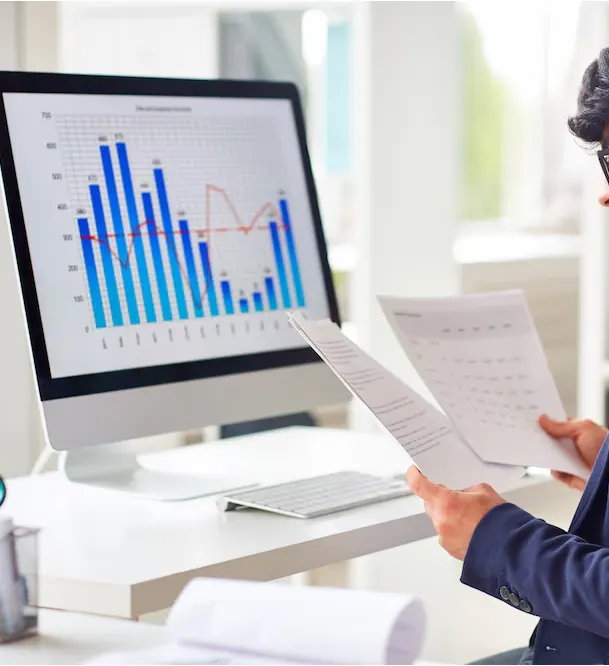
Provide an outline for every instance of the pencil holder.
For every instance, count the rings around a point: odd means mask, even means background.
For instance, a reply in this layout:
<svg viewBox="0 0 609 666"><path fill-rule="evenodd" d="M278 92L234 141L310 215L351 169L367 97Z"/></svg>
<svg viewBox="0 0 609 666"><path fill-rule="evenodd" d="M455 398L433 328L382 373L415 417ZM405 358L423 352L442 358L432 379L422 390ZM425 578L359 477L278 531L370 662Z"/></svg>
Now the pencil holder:
<svg viewBox="0 0 609 666"><path fill-rule="evenodd" d="M39 529L15 527L0 538L0 643L10 642L35 635L38 629L38 545Z"/></svg>

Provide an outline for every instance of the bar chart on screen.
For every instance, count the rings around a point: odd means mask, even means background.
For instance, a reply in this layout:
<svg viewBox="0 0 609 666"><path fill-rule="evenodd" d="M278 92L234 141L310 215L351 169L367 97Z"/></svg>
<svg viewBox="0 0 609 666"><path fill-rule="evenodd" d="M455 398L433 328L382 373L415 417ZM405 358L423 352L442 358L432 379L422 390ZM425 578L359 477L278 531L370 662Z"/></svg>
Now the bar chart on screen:
<svg viewBox="0 0 609 666"><path fill-rule="evenodd" d="M317 232L302 161L293 159L299 149L289 104L278 101L167 98L162 103L134 104L132 100L112 97L23 97L13 104L14 141L21 144L19 171L28 194L28 209L24 215L45 330L54 377L294 349L303 345L289 324L286 310L297 310L319 319L329 314ZM34 182L27 176L35 170L44 174Z"/></svg>
<svg viewBox="0 0 609 666"><path fill-rule="evenodd" d="M279 190L276 200L263 202L249 219L243 220L231 197L231 193L211 183L201 183L200 193L205 209L204 226L194 228L185 212L173 207L160 160L150 167L150 179L140 186L139 201L133 179L127 143L120 136L114 143L99 141L99 151L101 178L94 174L88 176L89 208L78 208L77 222L94 324L98 328L197 318L228 316L281 309L304 308L306 304L287 195ZM269 245L272 260L260 267L260 274L248 289L240 288L236 297L232 278L224 271L217 275L211 257L215 241L219 234L241 235L246 252L249 239ZM214 199L230 211L232 224L224 227L214 225L213 217ZM105 191L107 206L101 191Z"/></svg>

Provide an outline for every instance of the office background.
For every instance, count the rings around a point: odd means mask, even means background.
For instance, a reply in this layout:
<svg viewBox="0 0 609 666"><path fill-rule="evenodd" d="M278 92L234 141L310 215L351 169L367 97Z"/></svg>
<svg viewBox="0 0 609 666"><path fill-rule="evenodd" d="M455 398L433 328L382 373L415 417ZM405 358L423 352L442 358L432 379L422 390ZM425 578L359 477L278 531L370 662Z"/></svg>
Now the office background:
<svg viewBox="0 0 609 666"><path fill-rule="evenodd" d="M565 119L572 110L582 70L609 41L609 4L604 2L262 2L0 2L0 68L91 73L291 80L298 84L306 107L310 149L330 248L330 256L347 330L358 342L420 388L375 304L376 293L428 296L517 287L525 288L567 411L604 421L609 352L606 342L607 296L605 269L607 262L606 214L594 203L601 176L597 163L568 136ZM418 592L427 604L430 626L424 659L461 663L524 641L533 620L457 584L460 569L431 540L361 559L351 568L349 580L335 577L331 568L315 573L323 583ZM44 439L38 415L7 232L0 228L1 329L0 336L0 471L8 477L28 472L39 453ZM346 410L326 410L314 415L319 424L368 430L376 426L356 405ZM213 429L151 439L149 448L179 447L218 435ZM558 525L569 521L568 509L551 507Z"/></svg>

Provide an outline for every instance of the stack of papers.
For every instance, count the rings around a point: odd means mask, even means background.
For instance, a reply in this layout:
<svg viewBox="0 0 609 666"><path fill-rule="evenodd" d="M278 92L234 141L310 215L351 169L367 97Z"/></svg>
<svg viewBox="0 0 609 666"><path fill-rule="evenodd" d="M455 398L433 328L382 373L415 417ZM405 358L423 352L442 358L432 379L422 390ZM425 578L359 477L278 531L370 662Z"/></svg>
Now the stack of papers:
<svg viewBox="0 0 609 666"><path fill-rule="evenodd" d="M538 419L543 412L556 419L565 419L563 407L523 293L512 291L491 294L435 299L379 298L382 308L404 352L442 410L437 409L347 338L332 321L308 321L301 313L289 313L290 322L353 394L361 400L390 434L396 439L423 473L433 481L451 488L463 488L484 481L501 490L513 484L527 466L554 469L587 478L589 474L570 441L556 441L539 428Z"/></svg>
<svg viewBox="0 0 609 666"><path fill-rule="evenodd" d="M135 652L104 655L89 663L100 664L392 664L412 664L419 654L424 637L425 617L421 601L407 595L351 590L210 579L196 579L188 584L173 607L167 621L168 642L164 646Z"/></svg>

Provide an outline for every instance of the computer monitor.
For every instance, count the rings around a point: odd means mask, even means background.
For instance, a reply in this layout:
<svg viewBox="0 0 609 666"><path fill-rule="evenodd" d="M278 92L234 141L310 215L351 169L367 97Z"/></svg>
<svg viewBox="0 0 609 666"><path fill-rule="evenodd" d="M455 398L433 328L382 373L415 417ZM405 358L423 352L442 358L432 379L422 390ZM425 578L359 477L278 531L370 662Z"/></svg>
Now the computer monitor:
<svg viewBox="0 0 609 666"><path fill-rule="evenodd" d="M286 310L303 310L311 318L339 318L306 142L302 111L296 87L286 83L183 80L6 72L0 74L0 165L33 362L48 443L57 451L68 451L63 467L70 478L174 498L214 492L235 485L219 478L167 478L142 472L128 446L110 444L149 436L300 411L347 400L346 390L290 326Z"/></svg>

